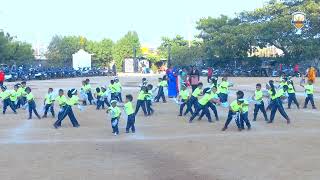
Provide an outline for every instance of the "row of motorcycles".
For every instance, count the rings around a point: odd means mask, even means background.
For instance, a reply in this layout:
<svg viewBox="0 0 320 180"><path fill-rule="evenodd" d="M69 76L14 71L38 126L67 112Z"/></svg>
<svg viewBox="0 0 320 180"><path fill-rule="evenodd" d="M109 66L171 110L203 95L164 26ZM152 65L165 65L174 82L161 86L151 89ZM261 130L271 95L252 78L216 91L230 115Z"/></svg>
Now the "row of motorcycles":
<svg viewBox="0 0 320 180"><path fill-rule="evenodd" d="M5 80L8 82L22 81L33 80L43 80L54 79L69 78L80 77L101 76L111 76L115 74L112 70L108 69L98 68L83 68L75 70L76 69L64 67L62 68L43 68L39 67L33 68L28 68L20 67L15 69L11 68L4 68L3 70L5 73Z"/></svg>

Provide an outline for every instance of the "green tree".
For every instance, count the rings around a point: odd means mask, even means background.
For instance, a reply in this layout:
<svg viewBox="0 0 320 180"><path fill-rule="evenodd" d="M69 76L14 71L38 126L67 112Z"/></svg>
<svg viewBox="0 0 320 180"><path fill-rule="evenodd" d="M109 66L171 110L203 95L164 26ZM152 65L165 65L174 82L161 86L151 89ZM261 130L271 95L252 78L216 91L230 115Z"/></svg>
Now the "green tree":
<svg viewBox="0 0 320 180"><path fill-rule="evenodd" d="M121 70L122 68L123 62L125 58L133 57L134 55L134 49L136 50L137 56L141 54L140 43L139 38L137 33L133 31L129 31L126 35L116 42L117 43L113 46L112 51L113 58L115 61L116 66L118 70Z"/></svg>
<svg viewBox="0 0 320 180"><path fill-rule="evenodd" d="M103 39L103 40L98 42L94 41L88 41L85 48L89 53L93 54L93 63L98 65L99 66L106 66L113 60L112 53L113 41L110 39Z"/></svg>

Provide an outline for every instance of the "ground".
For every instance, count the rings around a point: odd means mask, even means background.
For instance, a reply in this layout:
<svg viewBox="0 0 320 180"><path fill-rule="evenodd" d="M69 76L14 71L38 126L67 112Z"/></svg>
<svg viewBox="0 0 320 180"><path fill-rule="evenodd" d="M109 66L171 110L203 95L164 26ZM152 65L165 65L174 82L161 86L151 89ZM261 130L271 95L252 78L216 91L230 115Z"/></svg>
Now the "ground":
<svg viewBox="0 0 320 180"><path fill-rule="evenodd" d="M293 109L287 111L293 123L287 126L284 119L277 114L274 124L265 124L260 113L258 122L252 122L252 131L237 132L234 121L230 124L230 128L225 132L221 131L227 115L227 109L219 107L220 121L210 124L204 119L191 124L187 123L189 117L178 117L178 106L171 101L165 104L161 103L152 105L156 111L152 117L143 117L141 113L137 117L137 134L124 134L125 119L121 119L120 126L120 135L116 137L111 134L110 120L104 110L96 111L94 106L87 107L83 113L74 108L81 128L73 128L67 118L63 123L63 127L57 130L52 127L54 118L26 120L27 112L19 109L17 116L8 110L8 114L0 116L0 180L99 180L103 179L132 180L191 180L195 179L208 180L267 180L274 179L281 180L320 179L320 154L320 131L319 110L304 109L299 111L293 105ZM40 110L43 99L48 87L59 88L80 88L82 78L71 79L40 81L32 81L28 82L36 97L37 104ZM240 89L245 90L246 98L251 95L257 82L267 82L267 78L253 78L229 78L235 84L229 99L233 99L234 90ZM138 90L137 86L142 76L133 76L123 75L119 77L124 87L124 94L129 93L137 95ZM92 77L91 79L93 86L104 85L111 79L107 77ZM303 101L302 89L296 85L298 92L301 105ZM156 85L157 76L148 76L149 81ZM316 102L320 108L319 95L316 95ZM319 82L316 86L316 94L319 94ZM250 119L252 119L252 105L250 111ZM296 79L296 84L300 81Z"/></svg>

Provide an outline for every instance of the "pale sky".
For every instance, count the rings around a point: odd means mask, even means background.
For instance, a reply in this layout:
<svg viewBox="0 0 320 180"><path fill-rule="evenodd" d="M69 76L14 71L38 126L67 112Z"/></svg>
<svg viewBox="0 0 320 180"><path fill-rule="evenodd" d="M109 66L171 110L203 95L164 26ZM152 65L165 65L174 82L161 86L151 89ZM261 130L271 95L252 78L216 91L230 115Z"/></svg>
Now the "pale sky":
<svg viewBox="0 0 320 180"><path fill-rule="evenodd" d="M100 40L104 38L110 38L115 41L124 35L128 30L137 30L141 43L154 47L160 44L160 38L163 36L173 37L178 34L182 35L187 39L197 33L195 29L195 23L199 18L211 16L216 17L222 14L232 16L244 10L252 10L263 5L265 0L163 0L64 0L0 0L0 28L21 40L34 44L38 41L42 44L48 45L53 35L81 35L93 40Z"/></svg>

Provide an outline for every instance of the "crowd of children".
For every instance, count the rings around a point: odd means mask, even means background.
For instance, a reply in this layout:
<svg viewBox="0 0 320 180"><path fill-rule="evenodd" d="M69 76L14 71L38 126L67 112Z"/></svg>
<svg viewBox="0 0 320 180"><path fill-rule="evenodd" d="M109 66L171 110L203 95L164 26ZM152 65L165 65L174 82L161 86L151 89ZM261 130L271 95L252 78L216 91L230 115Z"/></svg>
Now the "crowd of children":
<svg viewBox="0 0 320 180"><path fill-rule="evenodd" d="M276 112L278 111L289 125L291 121L283 106L286 98L288 102L288 110L293 102L299 110L300 107L296 97L296 91L293 81L288 77L280 76L279 86L275 86L275 81L270 80L266 86L266 91L262 90L262 86L260 83L256 84L254 95L246 99L243 91L237 91L235 100L228 104L228 100L229 88L234 85L229 81L227 77L223 77L221 83L214 79L209 87L203 89L203 84L200 82L193 92L190 92L186 84L182 84L177 100L179 107L178 116L185 116L190 113L189 121L191 124L197 116L199 121L205 115L210 123L214 122L211 116L211 111L215 114L215 121L219 121L217 106L228 107L229 109L226 121L222 131L227 130L228 126L232 120L235 120L237 127L240 131L244 130L246 125L248 130L252 128L249 118L249 104L254 103L253 117L252 121L256 121L259 111L263 114L264 120L269 123L273 123ZM135 109L133 105L133 96L130 94L125 95L125 101L122 105L122 85L117 77L111 80L109 85L92 89L89 78L82 82L79 97L77 89L71 89L67 91L67 98L61 88L55 96L53 88L49 88L43 102L44 106L44 110L42 118L46 118L49 111L54 119L56 117L54 104L60 107L56 122L52 125L56 128L61 128L61 122L68 116L74 128L80 126L73 112L73 107L77 105L82 111L82 106L95 105L97 110L104 109L107 105L107 112L111 118L111 124L114 135L119 135L119 130L118 126L122 112L121 107L127 116L126 134L130 132L135 133L135 119L141 108L145 116L152 116L155 111L152 107L152 102L159 102L161 98L163 103L166 103L165 88L168 86L166 76L160 78L156 88L151 84L149 84L146 78L143 78L137 98ZM27 119L31 119L34 113L39 119L41 118L37 111L35 98L30 87L26 87L26 81L19 84L15 84L13 90L8 90L6 86L1 86L0 98L3 102L3 114L5 114L9 106L15 115L18 108L28 108L29 115ZM306 97L303 108L306 108L310 101L313 109L316 109L313 94L314 92L313 81L309 80L306 84L299 83L305 90ZM268 108L271 110L269 118L266 111L264 98L267 98L269 102Z"/></svg>

